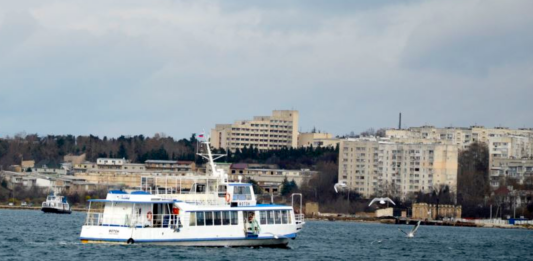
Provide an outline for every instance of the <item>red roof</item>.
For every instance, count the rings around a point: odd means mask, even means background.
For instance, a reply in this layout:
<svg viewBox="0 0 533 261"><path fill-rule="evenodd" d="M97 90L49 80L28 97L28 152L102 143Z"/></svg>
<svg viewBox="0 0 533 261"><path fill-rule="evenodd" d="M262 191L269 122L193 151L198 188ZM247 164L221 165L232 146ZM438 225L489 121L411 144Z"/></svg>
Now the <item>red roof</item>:
<svg viewBox="0 0 533 261"><path fill-rule="evenodd" d="M236 164L231 164L230 169L246 169L248 166L248 164L244 163L234 163Z"/></svg>
<svg viewBox="0 0 533 261"><path fill-rule="evenodd" d="M497 195L505 195L509 194L510 191L509 190L507 187L501 187L499 188L493 192Z"/></svg>

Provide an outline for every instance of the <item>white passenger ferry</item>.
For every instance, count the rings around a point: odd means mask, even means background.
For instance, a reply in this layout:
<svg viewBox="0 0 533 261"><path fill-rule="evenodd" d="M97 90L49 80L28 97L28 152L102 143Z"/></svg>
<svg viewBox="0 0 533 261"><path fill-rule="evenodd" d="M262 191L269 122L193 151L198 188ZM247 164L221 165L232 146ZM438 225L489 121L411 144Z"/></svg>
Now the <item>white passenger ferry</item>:
<svg viewBox="0 0 533 261"><path fill-rule="evenodd" d="M290 239L294 239L305 223L301 208L302 199L300 194L292 194L292 206L257 203L252 184L237 182L228 182L226 173L215 165L208 142L204 142L207 146L208 155L199 154L209 160L211 175L200 178L170 177L142 177L140 190L128 193L121 191L110 191L105 199L97 200L90 200L88 215L81 232L80 239L82 243L114 243L131 244L136 243L169 244L192 246L286 246ZM299 199L299 213L294 212L295 199Z"/></svg>
<svg viewBox="0 0 533 261"><path fill-rule="evenodd" d="M71 209L66 197L64 196L58 196L51 192L47 197L46 202L45 200L42 204L41 210L46 213L70 214L71 214Z"/></svg>

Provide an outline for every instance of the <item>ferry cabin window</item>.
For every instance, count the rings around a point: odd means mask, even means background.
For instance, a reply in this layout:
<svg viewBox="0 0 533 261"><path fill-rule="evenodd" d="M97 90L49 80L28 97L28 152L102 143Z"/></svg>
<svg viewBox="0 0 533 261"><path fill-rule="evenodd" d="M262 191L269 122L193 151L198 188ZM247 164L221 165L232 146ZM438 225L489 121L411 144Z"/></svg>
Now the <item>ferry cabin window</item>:
<svg viewBox="0 0 533 261"><path fill-rule="evenodd" d="M223 185L221 185L220 187L219 185L218 194L220 198L224 198L226 194L227 190L227 186Z"/></svg>
<svg viewBox="0 0 533 261"><path fill-rule="evenodd" d="M286 210L270 210L268 211L260 211L259 215L260 217L260 224L263 225L284 224L291 224L291 222L290 211Z"/></svg>
<svg viewBox="0 0 533 261"><path fill-rule="evenodd" d="M266 211L267 217L267 224L274 224L274 219L272 213L273 215L272 211Z"/></svg>
<svg viewBox="0 0 533 261"><path fill-rule="evenodd" d="M238 212L236 211L232 211L230 212L231 216L231 225L238 225Z"/></svg>
<svg viewBox="0 0 533 261"><path fill-rule="evenodd" d="M190 221L189 226L197 226L228 225L238 225L238 211L218 211L210 212L212 211L204 212L201 211L197 212L190 212Z"/></svg>
<svg viewBox="0 0 533 261"><path fill-rule="evenodd" d="M196 184L196 193L205 193L205 184Z"/></svg>
<svg viewBox="0 0 533 261"><path fill-rule="evenodd" d="M204 212L196 212L196 220L197 220L196 224L199 226L203 226L205 225L204 220Z"/></svg>
<svg viewBox="0 0 533 261"><path fill-rule="evenodd" d="M214 214L214 225L222 225L222 212L218 211L215 211Z"/></svg>
<svg viewBox="0 0 533 261"><path fill-rule="evenodd" d="M282 224L281 219L281 211L279 210L275 210L274 213L275 220L275 224Z"/></svg>
<svg viewBox="0 0 533 261"><path fill-rule="evenodd" d="M265 211L260 211L260 224L263 225L267 224L267 215Z"/></svg>
<svg viewBox="0 0 533 261"><path fill-rule="evenodd" d="M205 212L205 225L208 226L213 225L213 213L211 212Z"/></svg>
<svg viewBox="0 0 533 261"><path fill-rule="evenodd" d="M222 224L225 225L230 225L230 213L232 212L227 211L223 211L222 214Z"/></svg>
<svg viewBox="0 0 533 261"><path fill-rule="evenodd" d="M234 189L233 200L251 200L251 191L250 186L235 186Z"/></svg>
<svg viewBox="0 0 533 261"><path fill-rule="evenodd" d="M189 226L196 226L196 212L192 212L190 213Z"/></svg>

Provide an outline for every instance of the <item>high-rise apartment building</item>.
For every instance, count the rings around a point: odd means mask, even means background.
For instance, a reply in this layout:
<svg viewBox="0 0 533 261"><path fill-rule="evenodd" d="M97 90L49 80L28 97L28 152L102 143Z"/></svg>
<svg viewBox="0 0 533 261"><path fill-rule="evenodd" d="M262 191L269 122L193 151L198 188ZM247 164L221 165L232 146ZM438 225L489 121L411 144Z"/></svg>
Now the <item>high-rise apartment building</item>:
<svg viewBox="0 0 533 261"><path fill-rule="evenodd" d="M521 184L533 182L533 159L513 159L495 158L491 161L490 172L490 180L491 186L495 188L505 185L504 179L509 178L513 179Z"/></svg>
<svg viewBox="0 0 533 261"><path fill-rule="evenodd" d="M284 147L297 147L299 112L294 110L274 110L271 116L256 116L251 120L246 120L236 121L232 124L217 124L215 128L211 130L211 145L216 148L222 148L233 151L251 146L260 150L280 149Z"/></svg>
<svg viewBox="0 0 533 261"><path fill-rule="evenodd" d="M491 185L496 188L502 185L501 180L507 178L512 178L521 183L525 180L524 178L531 167L530 163L533 158L533 128L528 128L510 129L505 127L485 128L481 126L472 126L469 128L436 128L432 126L423 126L400 130L395 129L386 131L386 136L391 139L399 141L414 140L421 140L429 142L448 144L455 144L461 149L465 149L474 142L481 142L487 144L489 151L490 177Z"/></svg>
<svg viewBox="0 0 533 261"><path fill-rule="evenodd" d="M485 128L482 126L472 126L469 128L455 127L437 128L433 126L423 126L419 127L413 127L406 129L391 129L386 131L386 137L397 139L413 138L418 139L438 140L450 144L454 144L464 148L468 147L472 142L481 142L489 144L490 140L496 138L517 136L515 137L528 137L533 139L533 128L528 128L510 129L506 127Z"/></svg>
<svg viewBox="0 0 533 261"><path fill-rule="evenodd" d="M339 156L339 181L344 181L350 189L358 192L366 197L374 196L399 196L403 198L409 193L422 191L428 192L440 185L448 185L452 191L456 191L457 183L458 157L458 146L450 144L428 143L404 143L397 141L393 142L387 139L379 140L372 138L362 138L358 139L349 139L341 140Z"/></svg>

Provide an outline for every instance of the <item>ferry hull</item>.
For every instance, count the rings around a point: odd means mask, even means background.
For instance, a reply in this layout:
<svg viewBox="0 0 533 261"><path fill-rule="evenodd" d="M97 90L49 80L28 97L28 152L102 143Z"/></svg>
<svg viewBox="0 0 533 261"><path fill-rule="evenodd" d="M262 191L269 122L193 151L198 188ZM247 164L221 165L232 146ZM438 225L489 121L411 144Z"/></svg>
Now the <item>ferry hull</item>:
<svg viewBox="0 0 533 261"><path fill-rule="evenodd" d="M276 236L267 234L253 237L237 236L224 237L217 233L215 234L209 233L204 235L204 237L198 237L198 233L193 233L181 232L177 233L172 230L166 229L153 229L149 228L139 229L134 229L126 227L102 226L97 227L83 226L80 238L81 243L127 244L144 244L167 245L190 246L232 247L245 246L249 247L254 246L285 247L289 243L289 239L296 239L297 233L284 233Z"/></svg>
<svg viewBox="0 0 533 261"><path fill-rule="evenodd" d="M288 238L278 239L273 238L269 239L257 239L251 240L247 239L233 240L208 240L204 241L200 240L188 241L145 241L141 240L137 241L133 240L133 244L163 245L178 246L210 247L278 247L287 247L289 240ZM131 244L126 241L112 241L93 239L81 239L81 242L85 244L99 243L104 244Z"/></svg>
<svg viewBox="0 0 533 261"><path fill-rule="evenodd" d="M40 209L45 213L49 213L64 214L71 214L71 211L69 210L58 209L49 207L44 207Z"/></svg>

